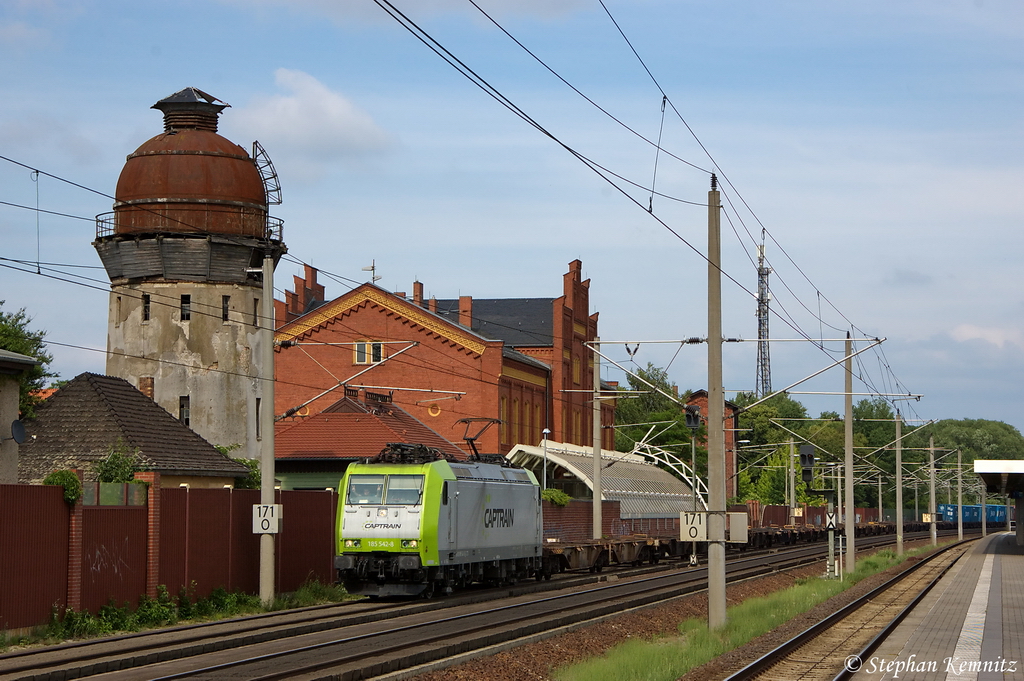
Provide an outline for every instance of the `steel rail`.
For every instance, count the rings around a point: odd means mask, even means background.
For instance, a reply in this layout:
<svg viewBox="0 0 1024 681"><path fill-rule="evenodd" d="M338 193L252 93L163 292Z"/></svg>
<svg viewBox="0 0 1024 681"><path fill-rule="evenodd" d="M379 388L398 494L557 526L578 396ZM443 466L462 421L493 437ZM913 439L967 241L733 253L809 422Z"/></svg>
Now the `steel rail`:
<svg viewBox="0 0 1024 681"><path fill-rule="evenodd" d="M830 628L873 599L945 552L969 542L977 540L969 539L947 545L938 550L926 559L916 563L884 583L852 602L822 620L726 678L725 681L747 681L756 677L777 664L781 658L796 650ZM930 590L951 566L946 566L941 573L926 586L925 590ZM901 620L910 611L905 609L898 616ZM871 641L876 647L883 639Z"/></svg>
<svg viewBox="0 0 1024 681"><path fill-rule="evenodd" d="M634 607L692 594L706 589L706 567L686 572L641 578L628 583L607 584L580 591L450 617L322 642L158 677L153 681L165 681L220 673L250 665L259 665L293 656L326 651L333 647L348 646L375 638L435 627L445 624L479 618L484 620L481 624L459 629L459 635L464 636L494 629L495 615L501 614L502 625L549 618L550 608L539 614L528 611L544 605L570 599L584 599L584 603L565 608L559 612L559 626L590 621L621 611L621 599L635 598L641 593L646 594L635 603ZM733 583L764 576L766 567L778 571L819 562L825 549L817 543L800 547L794 547L782 553L732 560L728 566L728 582ZM407 651L410 645L421 647L440 641L451 641L451 633L443 632L421 638L412 644L405 640L392 644L377 645L364 652L351 651L336 657L247 678L264 681L311 673L378 658L391 652ZM425 651L417 654L418 663L437 660L447 655ZM868 537L877 546L893 542L891 535ZM610 591L622 592L611 599L585 600ZM474 644L468 641L459 653L473 649ZM509 617L508 612L521 609L525 614ZM654 586L650 584L661 581L670 584ZM509 640L520 637L514 634Z"/></svg>

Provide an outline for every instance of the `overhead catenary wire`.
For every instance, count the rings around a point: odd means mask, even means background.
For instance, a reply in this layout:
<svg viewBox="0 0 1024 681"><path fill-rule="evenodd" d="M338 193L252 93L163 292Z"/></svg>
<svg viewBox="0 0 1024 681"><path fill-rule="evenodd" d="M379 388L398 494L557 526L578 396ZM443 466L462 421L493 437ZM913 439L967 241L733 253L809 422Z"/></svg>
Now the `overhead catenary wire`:
<svg viewBox="0 0 1024 681"><path fill-rule="evenodd" d="M575 155L583 162L589 166L591 162L583 156L572 150L567 147L565 148ZM799 331L798 326L798 324L797 324L794 316L790 314L789 317L790 321L790 325L792 325L794 329ZM678 108L677 110L675 106L673 103L672 108L680 118L680 120L683 120L684 124L686 124L688 129L690 128L689 124L686 123L686 122L679 113ZM618 175L616 175L612 173L613 176L623 181L628 182L630 181ZM655 146L658 151L659 154L661 151L660 138L659 141ZM113 198L108 195L101 192L94 192L101 195L102 196L106 196L109 198ZM668 96L663 94L663 105L666 101L670 101L666 98ZM595 164L597 168L601 168L604 171L611 172L599 165ZM726 199L731 201L731 200L729 196L729 193L725 192L722 193L728 198ZM651 193L652 197L654 194L653 189L654 191L653 181L651 186L652 194ZM75 183L69 183L76 186L80 186L85 189L89 189L83 186L79 185ZM637 183L636 183L632 186L635 186L641 189L641 185ZM800 298L794 294L794 298L800 302ZM649 203L648 210L648 212L653 212ZM648 67L644 63L644 68L648 70L648 73L650 73L650 70L646 68ZM52 176L48 173L44 173L45 175L53 177L57 177L56 176ZM736 283L738 284L735 279L732 278L732 277L728 277L731 279ZM529 122L533 119L523 118ZM722 175L723 179L727 179L725 175L723 173ZM685 244L686 240L679 237ZM539 129L543 132L547 132L542 129L543 128L537 128ZM697 203L695 201L695 205L701 205L703 204ZM819 320L821 320L820 311L819 312ZM629 48L633 49L631 43ZM709 153L708 157L713 159ZM594 167L595 166L590 166L593 171ZM732 186L731 181L729 184L731 188ZM606 6L605 8L606 12L608 11ZM822 335L824 334L819 334L819 338ZM651 74L652 80L653 78L653 74ZM599 172L598 174L600 175L603 173ZM61 179L63 182L62 178L55 178L57 179ZM741 288L745 289L745 287L741 286ZM888 366L887 362L884 366ZM701 142L701 146L703 147L704 146ZM626 194L627 196L629 195L624 192L622 193ZM604 6L604 4L602 1L602 6ZM618 25L616 22L616 27L618 27ZM637 54L638 59L639 58L639 54ZM775 240L773 235L772 239ZM623 37L625 38L625 36L623 33ZM717 164L715 164L715 165L717 169ZM692 128L691 130L691 135L692 133ZM10 160L8 159L4 158L6 159L4 160ZM89 190L92 191L96 191L94 190ZM742 197L739 198L742 200ZM351 281L355 281L353 280L348 280ZM614 19L613 17L613 21L614 23ZM635 50L634 48L634 52L635 54ZM641 63L643 63L642 61L641 59ZM609 178L605 178L606 180ZM679 236L677 233L677 237ZM784 253L784 249L782 249L783 251ZM805 274L805 278L807 278ZM622 191L621 189L618 190ZM700 140L697 141L700 142ZM668 153L667 150L666 153ZM661 194L658 195L661 196ZM738 193L737 196L739 196ZM670 231L672 231L671 228ZM688 242L687 245L689 245ZM750 293L749 290L748 293ZM389 4L391 3L386 3ZM610 12L609 15L610 17ZM620 31L621 33L621 28ZM660 89L660 84L659 87ZM696 140L696 135L695 138ZM27 167L29 166L24 166ZM696 167L698 166L693 166ZM745 200L744 203L745 205ZM73 216L76 217L78 216Z"/></svg>

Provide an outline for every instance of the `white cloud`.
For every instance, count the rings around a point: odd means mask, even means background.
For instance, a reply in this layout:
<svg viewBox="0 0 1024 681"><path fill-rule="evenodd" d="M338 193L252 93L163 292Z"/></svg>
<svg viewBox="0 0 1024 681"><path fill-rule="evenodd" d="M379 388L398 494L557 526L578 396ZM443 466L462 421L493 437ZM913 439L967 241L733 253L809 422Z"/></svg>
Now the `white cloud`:
<svg viewBox="0 0 1024 681"><path fill-rule="evenodd" d="M974 340L982 340L1002 348L1011 343L1024 348L1024 333L1018 329L984 327L968 324L960 324L953 329L950 335L955 341L962 342Z"/></svg>
<svg viewBox="0 0 1024 681"><path fill-rule="evenodd" d="M275 160L279 171L286 165L289 177L320 178L331 164L363 159L386 151L392 144L392 137L376 124L370 115L340 93L333 91L304 71L281 68L275 72L275 83L288 94L259 97L246 106L232 111L230 117L225 117L224 124L235 132L228 137L243 139L248 135L259 140Z"/></svg>

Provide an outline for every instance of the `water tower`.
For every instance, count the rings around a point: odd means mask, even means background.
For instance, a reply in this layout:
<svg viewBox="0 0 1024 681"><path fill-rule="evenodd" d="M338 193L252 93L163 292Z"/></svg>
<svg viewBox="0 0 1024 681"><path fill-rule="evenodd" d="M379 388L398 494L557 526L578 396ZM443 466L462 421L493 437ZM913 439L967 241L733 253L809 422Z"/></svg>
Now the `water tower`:
<svg viewBox="0 0 1024 681"><path fill-rule="evenodd" d="M260 330L261 269L265 253L271 253L275 265L286 250L282 237L283 221L268 215L268 205L280 203L280 186L272 164L257 141L252 154L217 133L218 116L228 105L198 89L188 87L152 105L164 114L164 130L129 155L117 183L113 212L98 216L95 246L111 281L108 320L107 374L126 379L214 445L242 445L234 456L259 457L259 413L274 406L263 400L262 334Z"/></svg>

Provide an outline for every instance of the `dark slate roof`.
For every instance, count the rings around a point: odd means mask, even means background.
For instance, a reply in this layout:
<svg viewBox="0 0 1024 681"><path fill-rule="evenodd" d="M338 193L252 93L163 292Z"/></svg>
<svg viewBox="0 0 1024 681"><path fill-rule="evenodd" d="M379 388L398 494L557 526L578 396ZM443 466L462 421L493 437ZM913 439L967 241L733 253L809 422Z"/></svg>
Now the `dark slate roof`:
<svg viewBox="0 0 1024 681"><path fill-rule="evenodd" d="M473 298L472 303L472 330L490 339L501 340L514 347L521 346L551 346L553 342L552 319L554 298L531 298L481 299ZM459 320L459 299L438 299L437 304L437 314L455 323Z"/></svg>
<svg viewBox="0 0 1024 681"><path fill-rule="evenodd" d="M19 483L38 483L52 471L67 468L83 468L87 479L95 479L94 464L106 456L120 438L129 449L139 449L146 468L167 475L237 477L246 475L248 470L225 455L123 379L84 372L72 380L37 407L37 418L26 423L27 441L20 446Z"/></svg>
<svg viewBox="0 0 1024 681"><path fill-rule="evenodd" d="M439 449L460 459L467 458L465 452L414 417L392 403L365 403L346 397L319 413L296 421L293 426L280 421L275 434L275 455L277 459L303 460L333 458L356 459L376 456L389 442L422 444Z"/></svg>

